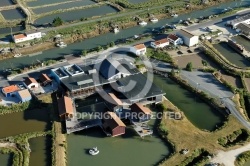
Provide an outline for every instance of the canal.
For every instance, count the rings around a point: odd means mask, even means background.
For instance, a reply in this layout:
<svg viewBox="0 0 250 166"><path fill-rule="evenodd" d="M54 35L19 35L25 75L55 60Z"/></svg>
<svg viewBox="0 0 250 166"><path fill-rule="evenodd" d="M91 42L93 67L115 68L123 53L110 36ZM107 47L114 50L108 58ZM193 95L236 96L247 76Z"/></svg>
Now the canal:
<svg viewBox="0 0 250 166"><path fill-rule="evenodd" d="M215 129L217 125L221 125L224 120L225 120L223 116L217 111L199 99L195 94L190 92L174 82L174 81L169 78L165 78L158 75L154 75L154 83L159 87L166 93L165 95L167 99L168 99L176 106L182 111L183 111L185 115L192 124L201 129L205 129L211 131Z"/></svg>
<svg viewBox="0 0 250 166"><path fill-rule="evenodd" d="M46 136L44 137L40 137L29 139L30 146L31 150L30 157L29 165L32 166L50 166L51 164L51 151L50 153L51 145L51 139L48 135L46 138Z"/></svg>
<svg viewBox="0 0 250 166"><path fill-rule="evenodd" d="M12 161L13 157L12 154L0 154L0 165L3 166L11 166L12 165Z"/></svg>
<svg viewBox="0 0 250 166"><path fill-rule="evenodd" d="M45 131L49 129L50 129L49 124L49 117L48 110L44 109L45 110L29 110L21 112L8 114L4 115L1 115L0 118L1 125L0 126L0 138L4 138L9 136L13 136L24 133L40 131Z"/></svg>
<svg viewBox="0 0 250 166"><path fill-rule="evenodd" d="M188 18L196 18L200 16L206 16L208 15L220 13L224 8L229 7L236 7L250 5L250 0L246 0L248 1L239 1L241 2L236 1L220 4L220 5L212 7L202 10L194 11L194 12L181 15L180 14L178 18L170 18L161 20L157 23L153 24L148 24L147 26L143 27L138 26L123 30L122 30L117 34L109 33L93 38L81 41L82 42L74 43L67 46L69 47L59 49L57 48L45 51L41 54L36 56L30 57L23 57L11 59L4 60L0 61L0 71L4 70L7 68L14 67L23 67L24 65L28 65L32 64L35 60L39 60L42 61L49 58L55 58L60 57L66 54L77 53L81 52L84 49L89 49L94 48L99 45L106 45L106 44L119 39L129 37L147 32L151 32L153 28L157 28L167 24L177 23L180 20L184 20Z"/></svg>
<svg viewBox="0 0 250 166"><path fill-rule="evenodd" d="M248 60L240 54L238 53L225 42L220 42L222 43L216 44L213 46L229 61L233 64L237 65L235 66L244 67L250 67L250 61Z"/></svg>
<svg viewBox="0 0 250 166"><path fill-rule="evenodd" d="M131 127L127 127L124 135L116 137L107 137L100 128L92 128L76 133L68 135L67 139L68 145L68 166L75 166L88 165L101 166L105 165L112 166L122 166L135 165L139 166L154 165L159 162L165 157L169 155L171 151L170 145L160 138L157 132L156 126L159 122L155 120L151 120L149 124L152 127L154 127L154 133L152 136L148 136L142 139L137 135ZM92 156L88 154L88 150L93 147L98 147L100 153L96 156Z"/></svg>
<svg viewBox="0 0 250 166"><path fill-rule="evenodd" d="M232 38L239 44L243 46L246 50L247 51L249 51L250 53L250 39L249 39L246 37L242 35L239 35Z"/></svg>

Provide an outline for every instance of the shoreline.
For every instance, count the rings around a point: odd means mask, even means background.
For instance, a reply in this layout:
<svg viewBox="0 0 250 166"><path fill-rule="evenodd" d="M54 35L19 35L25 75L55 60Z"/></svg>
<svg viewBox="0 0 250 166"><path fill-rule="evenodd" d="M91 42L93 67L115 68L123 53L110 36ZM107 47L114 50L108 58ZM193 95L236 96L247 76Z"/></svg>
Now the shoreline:
<svg viewBox="0 0 250 166"><path fill-rule="evenodd" d="M107 33L110 32L110 27L107 28L103 29L101 34L98 29L97 30L85 33L86 34L71 34L71 37L65 38L65 43L70 44L76 43L77 42L82 41L86 39L90 39ZM20 53L24 55L26 54L30 54L47 50L51 49L56 48L55 43L50 41L46 41L43 43L35 44L35 45L24 48L19 48ZM182 9L184 8L179 8L177 9L177 13L182 13L182 14L186 13L190 13L194 11L195 10L200 10L215 6L221 4L213 2L209 4L211 5L201 5L197 6L197 5L192 6L192 9L188 10ZM128 21L130 22L126 22L121 25L121 29L126 29L134 27L139 25L135 22L137 21ZM154 15L160 20L164 19L171 18L171 17L169 13L161 13L161 12ZM13 53L8 53L10 54L6 54L4 59L0 59L3 60L5 60L10 58L14 58L13 55L14 57ZM224 1L226 2L230 2L233 0L228 0L230 1ZM145 14L143 11L141 14ZM123 18L121 17L123 16L119 17L117 18ZM71 28L74 27L73 25ZM66 25L69 23L65 24Z"/></svg>

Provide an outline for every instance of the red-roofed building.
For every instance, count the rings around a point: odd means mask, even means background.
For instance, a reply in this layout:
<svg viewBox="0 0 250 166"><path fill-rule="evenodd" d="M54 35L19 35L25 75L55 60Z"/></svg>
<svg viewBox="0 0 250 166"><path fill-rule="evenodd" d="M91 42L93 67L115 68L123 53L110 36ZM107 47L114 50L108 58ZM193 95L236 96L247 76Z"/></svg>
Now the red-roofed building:
<svg viewBox="0 0 250 166"><path fill-rule="evenodd" d="M156 48L162 48L169 45L169 40L167 38L163 38L165 39L162 39L151 42L151 47Z"/></svg>
<svg viewBox="0 0 250 166"><path fill-rule="evenodd" d="M39 85L37 81L33 78L29 77L27 77L24 82L26 84L27 88L32 89L33 88L37 88Z"/></svg>
<svg viewBox="0 0 250 166"><path fill-rule="evenodd" d="M7 86L2 88L2 92L6 97L10 97L17 94L15 93L19 90L21 89L16 85L9 85L11 86Z"/></svg>
<svg viewBox="0 0 250 166"><path fill-rule="evenodd" d="M19 98L22 103L29 101L33 98L32 97L28 89L24 89L22 90L21 90L16 93L17 97L18 98Z"/></svg>
<svg viewBox="0 0 250 166"><path fill-rule="evenodd" d="M73 104L73 102L71 98L65 96L63 97L58 99L58 109L60 118L62 118L63 120L63 118L67 119L68 118L72 118L73 116L74 109Z"/></svg>
<svg viewBox="0 0 250 166"><path fill-rule="evenodd" d="M145 55L146 53L146 46L142 43L143 44L138 44L131 47L130 50L131 52L139 56L140 55Z"/></svg>
<svg viewBox="0 0 250 166"><path fill-rule="evenodd" d="M103 121L103 128L106 132L110 133L112 137L118 136L124 134L125 134L125 128L126 126L117 115L113 112L107 112L104 114Z"/></svg>
<svg viewBox="0 0 250 166"><path fill-rule="evenodd" d="M143 105L139 103L135 103L131 105L131 111L132 115L131 113L132 117L131 118L135 120L136 119L140 121L138 122L142 122L150 120L152 111L148 108L143 106Z"/></svg>
<svg viewBox="0 0 250 166"><path fill-rule="evenodd" d="M183 40L176 35L174 34L169 34L167 37L167 38L171 44L172 43L174 45L178 45L183 44Z"/></svg>
<svg viewBox="0 0 250 166"><path fill-rule="evenodd" d="M42 73L39 78L42 86L45 86L49 84L51 85L52 84L52 80L49 78L47 74L44 74Z"/></svg>
<svg viewBox="0 0 250 166"><path fill-rule="evenodd" d="M42 37L42 33L40 32L34 31L32 32L28 32L19 34L13 35L12 36L14 42L17 43L23 42L35 39L40 39Z"/></svg>

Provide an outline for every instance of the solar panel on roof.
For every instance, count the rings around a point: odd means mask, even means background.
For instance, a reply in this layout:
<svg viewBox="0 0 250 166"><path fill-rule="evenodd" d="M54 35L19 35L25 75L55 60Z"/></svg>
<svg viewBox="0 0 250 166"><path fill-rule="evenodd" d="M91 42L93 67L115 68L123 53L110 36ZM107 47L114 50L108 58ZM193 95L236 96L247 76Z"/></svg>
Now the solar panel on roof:
<svg viewBox="0 0 250 166"><path fill-rule="evenodd" d="M88 83L92 83L94 81L91 79L86 79L88 80L78 81L77 84L78 86L83 85Z"/></svg>

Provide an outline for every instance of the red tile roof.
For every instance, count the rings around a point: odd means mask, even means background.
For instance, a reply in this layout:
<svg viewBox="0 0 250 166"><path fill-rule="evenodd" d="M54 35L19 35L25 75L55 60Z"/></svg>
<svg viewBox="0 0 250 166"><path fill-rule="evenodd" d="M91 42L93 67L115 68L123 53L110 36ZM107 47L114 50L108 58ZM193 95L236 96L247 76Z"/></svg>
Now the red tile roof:
<svg viewBox="0 0 250 166"><path fill-rule="evenodd" d="M25 82L25 83L27 86L31 84L31 83L35 83L38 84L38 83L34 78L28 77L27 77L24 82Z"/></svg>
<svg viewBox="0 0 250 166"><path fill-rule="evenodd" d="M133 46L135 47L133 48L136 48L138 50L146 48L147 47L143 44L138 44Z"/></svg>
<svg viewBox="0 0 250 166"><path fill-rule="evenodd" d="M71 98L65 96L63 97L58 99L58 104L59 114L60 116L66 114L73 114L73 102Z"/></svg>
<svg viewBox="0 0 250 166"><path fill-rule="evenodd" d="M170 41L166 38L165 38L163 39L162 39L155 41L155 44L158 45L165 43L168 43Z"/></svg>
<svg viewBox="0 0 250 166"><path fill-rule="evenodd" d="M126 126L117 115L113 112L106 112L105 115L107 116L103 116L107 119L107 123L104 125L111 127L109 128L113 129L119 126L126 127Z"/></svg>
<svg viewBox="0 0 250 166"><path fill-rule="evenodd" d="M145 114L151 114L152 111L148 108L143 106L143 105L139 103L135 103L131 105L131 111L134 112L143 112Z"/></svg>
<svg viewBox="0 0 250 166"><path fill-rule="evenodd" d="M9 93L14 92L20 90L20 88L16 85L9 85L11 86L7 86L2 89L4 91L2 92Z"/></svg>
<svg viewBox="0 0 250 166"><path fill-rule="evenodd" d="M109 93L109 95L112 99L112 101L113 99L112 104L120 105L123 105L122 101L118 98L112 93Z"/></svg>
<svg viewBox="0 0 250 166"><path fill-rule="evenodd" d="M16 34L18 35L14 35L14 39L18 39L25 38L27 37L23 34Z"/></svg>
<svg viewBox="0 0 250 166"><path fill-rule="evenodd" d="M179 37L174 34L169 34L167 38L169 38L173 40L174 41L176 41Z"/></svg>
<svg viewBox="0 0 250 166"><path fill-rule="evenodd" d="M48 81L52 81L47 75L42 73L40 77L40 81L43 82Z"/></svg>

